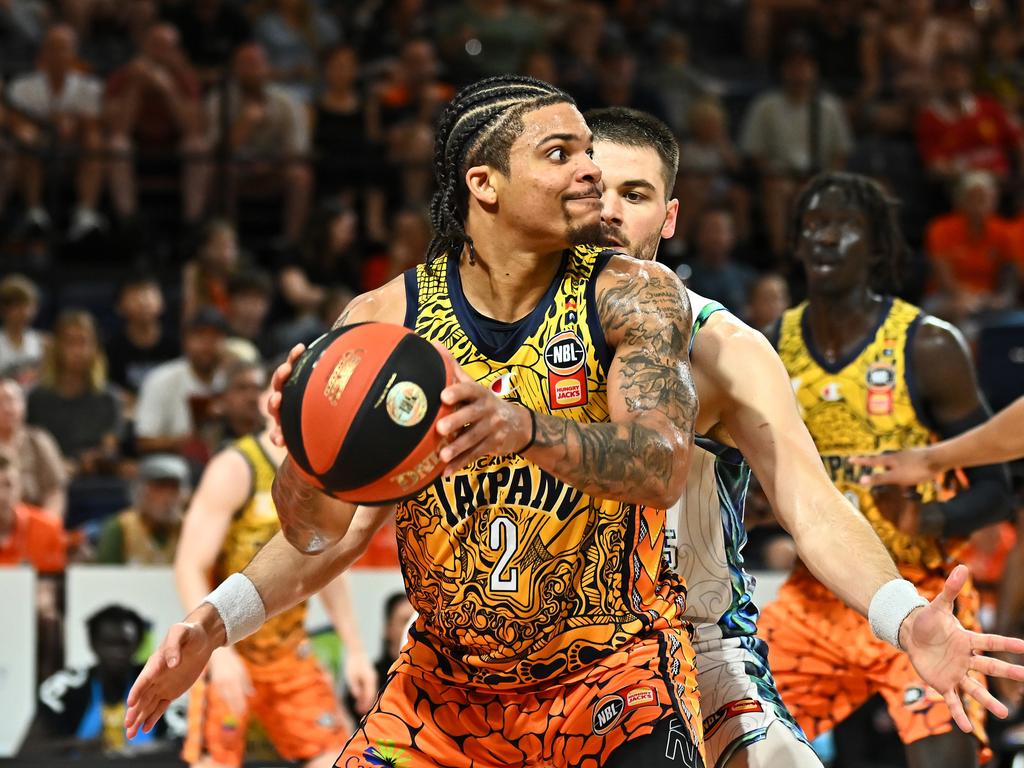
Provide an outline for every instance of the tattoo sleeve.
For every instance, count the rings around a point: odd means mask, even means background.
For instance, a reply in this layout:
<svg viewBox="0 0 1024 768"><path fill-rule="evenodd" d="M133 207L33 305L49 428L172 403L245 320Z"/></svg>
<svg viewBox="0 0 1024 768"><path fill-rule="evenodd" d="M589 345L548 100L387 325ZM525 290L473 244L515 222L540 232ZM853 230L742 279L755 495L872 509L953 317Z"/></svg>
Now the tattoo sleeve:
<svg viewBox="0 0 1024 768"><path fill-rule="evenodd" d="M651 263L608 275L608 285L598 291L597 305L606 340L616 350L608 373L609 423L584 424L538 413L535 447L529 457L569 484L591 495L662 507L672 504L680 496L687 471L698 404L687 355L692 318L687 294L678 278L663 266Z"/></svg>

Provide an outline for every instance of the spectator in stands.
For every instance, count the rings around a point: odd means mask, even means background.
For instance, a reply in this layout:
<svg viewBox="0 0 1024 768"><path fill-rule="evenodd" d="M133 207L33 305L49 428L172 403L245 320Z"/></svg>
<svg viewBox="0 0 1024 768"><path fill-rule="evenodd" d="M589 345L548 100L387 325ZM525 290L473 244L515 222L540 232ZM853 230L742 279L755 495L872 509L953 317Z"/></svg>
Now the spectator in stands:
<svg viewBox="0 0 1024 768"><path fill-rule="evenodd" d="M48 29L39 53L36 71L14 78L7 93L11 109L11 129L21 150L19 176L27 210L27 223L38 232L48 231L51 225L50 215L44 207L44 164L52 152L62 159L69 155L76 164L76 206L70 223L69 238L75 241L104 225L97 210L103 179L102 157L103 141L100 125L102 84L96 78L75 71L77 60L77 35L69 24L55 24Z"/></svg>
<svg viewBox="0 0 1024 768"><path fill-rule="evenodd" d="M9 73L25 71L31 67L32 61L44 33L47 14L46 4L37 0L8 0L0 4L0 72Z"/></svg>
<svg viewBox="0 0 1024 768"><path fill-rule="evenodd" d="M395 127L404 123L421 122L432 126L445 103L454 95L454 88L440 78L440 68L434 44L431 40L424 38L409 40L403 47L399 57L389 69L386 76L373 90L368 104L371 138L377 139L378 132L388 133Z"/></svg>
<svg viewBox="0 0 1024 768"><path fill-rule="evenodd" d="M416 614L405 592L400 591L389 595L384 604L384 622L381 652L374 664L378 682L382 685L387 680L390 669L399 655L406 638L408 627ZM365 711L359 711L351 692L346 692L345 704L356 723L365 715Z"/></svg>
<svg viewBox="0 0 1024 768"><path fill-rule="evenodd" d="M48 339L47 335L31 326L39 309L39 290L31 280L21 274L9 274L0 281L0 319L2 323L0 330L0 375L12 375L23 384L31 384L36 380Z"/></svg>
<svg viewBox="0 0 1024 768"><path fill-rule="evenodd" d="M271 71L264 48L255 44L247 44L238 49L233 60L234 77L227 90L227 134L221 137L221 92L212 93L207 103L209 135L209 145L216 146L222 139L227 142L233 164L230 173L229 205L235 206L239 196L252 197L284 196L284 214L283 241L290 245L298 242L306 222L312 191L312 174L308 164L310 138L307 113L302 104L280 87L270 83Z"/></svg>
<svg viewBox="0 0 1024 768"><path fill-rule="evenodd" d="M193 224L198 222L205 209L207 167L206 162L199 79L181 48L177 29L170 24L160 23L150 27L144 34L138 55L111 75L106 88L106 109L112 154L110 165L111 192L116 212L124 219L131 219L137 213L136 157L140 155L165 162L170 158L178 158L181 163L182 211L185 222Z"/></svg>
<svg viewBox="0 0 1024 768"><path fill-rule="evenodd" d="M758 275L749 286L745 311L742 318L753 328L764 331L773 327L791 305L790 290L783 276L770 272Z"/></svg>
<svg viewBox="0 0 1024 768"><path fill-rule="evenodd" d="M162 321L164 310L164 298L160 283L156 278L146 275L128 277L120 286L117 299L117 311L122 323L107 345L108 371L111 382L121 388L133 404L145 375L156 366L177 357L180 352L180 345L165 328Z"/></svg>
<svg viewBox="0 0 1024 768"><path fill-rule="evenodd" d="M519 71L527 53L543 42L544 28L532 9L523 4L500 0L468 0L450 5L436 15L437 34L447 58L457 64L466 74L479 77Z"/></svg>
<svg viewBox="0 0 1024 768"><path fill-rule="evenodd" d="M122 409L120 399L108 384L105 356L99 342L95 320L89 313L81 310L67 309L59 315L54 327L54 341L45 356L39 385L28 394L27 423L44 428L54 436L74 475L108 475L117 473L120 455L119 444L122 431Z"/></svg>
<svg viewBox="0 0 1024 768"><path fill-rule="evenodd" d="M136 407L136 431L138 450L145 453L160 452L176 453L188 448L207 419L214 396L223 389L223 376L221 371L222 351L227 329L223 314L210 307L199 309L186 326L183 342L184 356L155 367L142 382Z"/></svg>
<svg viewBox="0 0 1024 768"><path fill-rule="evenodd" d="M131 58L136 46L150 27L159 21L158 0L134 0L130 2L119 2L115 0L59 0L61 18L74 27L80 38L82 54L89 70L105 78Z"/></svg>
<svg viewBox="0 0 1024 768"><path fill-rule="evenodd" d="M625 43L605 42L600 59L598 78L596 91L591 95L584 95L579 99L585 107L627 107L639 109L661 118L665 117L665 109L661 100L660 94L647 88L637 75L637 58Z"/></svg>
<svg viewBox="0 0 1024 768"><path fill-rule="evenodd" d="M892 5L895 16L886 22L883 42L885 63L890 75L891 86L898 95L913 102L922 98L929 90L935 67L945 54L962 52L965 46L956 24L939 14L934 13L933 0L908 0Z"/></svg>
<svg viewBox="0 0 1024 768"><path fill-rule="evenodd" d="M58 573L64 570L67 560L67 541L61 519L50 512L22 501L21 475L16 456L6 452L0 452L0 566L27 564L42 573Z"/></svg>
<svg viewBox="0 0 1024 768"><path fill-rule="evenodd" d="M422 262L431 238L431 227L429 219L422 208L402 208L393 215L391 229L392 235L388 244L387 259L374 271L372 260L364 274L367 282L366 288L382 285L391 279Z"/></svg>
<svg viewBox="0 0 1024 768"><path fill-rule="evenodd" d="M266 319L270 309L274 293L274 284L269 274L259 269L238 270L227 280L228 308L226 315L229 335L242 338L252 343L264 354L268 353L267 345L268 339L264 332Z"/></svg>
<svg viewBox="0 0 1024 768"><path fill-rule="evenodd" d="M267 376L261 361L256 360L237 360L225 366L224 389L218 398L215 408L217 416L208 423L203 431L203 439L212 455L236 439L262 431L266 420L260 409L260 397L266 388Z"/></svg>
<svg viewBox="0 0 1024 768"><path fill-rule="evenodd" d="M936 72L938 94L918 112L915 125L918 148L928 173L937 181L955 183L964 172L985 169L1004 181L1024 156L1021 131L999 103L991 97L975 93L972 87L972 71L969 61L959 55L947 54L940 59Z"/></svg>
<svg viewBox="0 0 1024 768"><path fill-rule="evenodd" d="M735 226L731 212L723 208L708 208L700 214L697 222L694 257L680 269L682 276L689 272L685 279L687 286L700 295L720 302L735 314L740 314L746 305L747 292L756 275L752 268L734 260L733 253L736 242Z"/></svg>
<svg viewBox="0 0 1024 768"><path fill-rule="evenodd" d="M186 324L202 307L212 307L225 314L228 308L227 280L239 267L241 259L237 230L229 220L217 218L207 223L201 233L196 257L185 264L182 275L182 300L181 315L182 323Z"/></svg>
<svg viewBox="0 0 1024 768"><path fill-rule="evenodd" d="M719 206L728 205L733 212L739 239L745 241L749 236L749 196L747 190L732 180L741 171L741 158L729 136L726 113L720 101L714 96L694 99L688 119L688 140L683 142L680 151L680 165L676 191L680 200L678 231L684 237L692 237L693 222L699 212L712 205Z"/></svg>
<svg viewBox="0 0 1024 768"><path fill-rule="evenodd" d="M316 189L318 199L342 197L351 203L358 196L379 187L370 171L373 166L367 124L367 114L364 99L358 87L359 61L355 47L339 45L325 56L324 75L324 89L316 101L312 113L313 134L312 142L315 155ZM339 152L338 147L346 147L345 152Z"/></svg>
<svg viewBox="0 0 1024 768"><path fill-rule="evenodd" d="M1008 223L996 214L997 192L996 182L992 175L982 170L964 174L957 188L955 211L930 221L926 235L926 249L933 272L936 294L929 303L934 314L960 325L976 314L988 310L1005 308L1013 304L1017 288L1014 243Z"/></svg>
<svg viewBox="0 0 1024 768"><path fill-rule="evenodd" d="M240 45L252 39L252 31L248 18L238 4L229 0L185 0L171 5L165 12L166 17L177 27L184 47L201 80L208 85L214 85L225 68L229 66L232 52Z"/></svg>
<svg viewBox="0 0 1024 768"><path fill-rule="evenodd" d="M781 69L782 87L764 94L753 103L745 116L740 143L743 152L753 159L761 176L762 207L771 251L777 259L785 253L789 209L792 198L801 182L818 171L841 169L852 148L851 133L840 101L820 88L812 41L803 36L793 36L788 41Z"/></svg>
<svg viewBox="0 0 1024 768"><path fill-rule="evenodd" d="M25 396L20 385L12 379L0 378L0 451L16 457L20 473L21 501L46 510L59 518L63 518L66 509L68 475L60 450L53 437L46 430L25 424L26 407Z"/></svg>
<svg viewBox="0 0 1024 768"><path fill-rule="evenodd" d="M312 100L313 88L318 76L318 63L323 53L339 41L340 33L335 21L312 0L274 0L269 4L271 9L261 14L255 26L255 38L265 49L272 71L271 77L293 97L305 104Z"/></svg>
<svg viewBox="0 0 1024 768"><path fill-rule="evenodd" d="M181 457L171 454L152 454L140 460L137 477L133 486L133 502L132 506L107 520L100 533L96 554L96 561L103 564L159 565L173 564L184 509L190 490L190 474L188 464Z"/></svg>
<svg viewBox="0 0 1024 768"><path fill-rule="evenodd" d="M331 286L344 285L360 292L364 291L363 259L358 244L359 219L355 209L339 200L331 200L321 205L313 219L304 247L280 262L279 283L283 298L299 315L315 311L323 302L326 289Z"/></svg>
<svg viewBox="0 0 1024 768"><path fill-rule="evenodd" d="M1009 19L1002 17L995 17L988 22L984 30L982 62L979 79L979 88L996 98L1010 115L1017 114L1024 104L1024 64L1020 57L1022 42L1020 31Z"/></svg>
<svg viewBox="0 0 1024 768"><path fill-rule="evenodd" d="M295 318L276 325L272 333L273 345L273 354L270 358L285 354L298 343L307 344L330 329L355 295L352 289L344 286L338 286L325 291L323 299L319 305L301 313Z"/></svg>
<svg viewBox="0 0 1024 768"><path fill-rule="evenodd" d="M151 754L157 741L165 735L167 727L163 721L148 733L139 732L133 739L127 741L123 725L128 691L143 667L135 658L150 627L149 623L133 610L117 605L109 605L91 616L86 623L90 647L97 660L95 665L87 669L63 669L45 680L39 689L40 712L56 751L77 754L90 753L131 755L135 751Z"/></svg>
<svg viewBox="0 0 1024 768"><path fill-rule="evenodd" d="M371 15L363 33L359 37L360 49L365 55L375 57L396 57L406 42L416 38L434 39L433 28L433 15L425 11L425 0L395 0L388 3L380 3L366 7Z"/></svg>
<svg viewBox="0 0 1024 768"><path fill-rule="evenodd" d="M711 93L713 84L707 76L697 70L690 61L690 41L682 31L674 30L664 33L658 44L658 60L643 77L648 88L659 95L665 112L666 122L677 136L684 135L692 121L692 110L695 102Z"/></svg>

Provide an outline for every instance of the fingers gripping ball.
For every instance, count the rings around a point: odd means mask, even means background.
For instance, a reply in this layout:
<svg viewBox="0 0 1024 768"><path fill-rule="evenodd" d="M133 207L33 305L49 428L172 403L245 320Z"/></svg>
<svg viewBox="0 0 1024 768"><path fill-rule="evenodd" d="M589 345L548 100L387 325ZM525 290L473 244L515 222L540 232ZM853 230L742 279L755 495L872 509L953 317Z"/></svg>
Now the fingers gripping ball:
<svg viewBox="0 0 1024 768"><path fill-rule="evenodd" d="M453 410L440 401L441 390L454 381L456 364L452 357L402 326L382 323L364 323L338 327L315 340L298 360L282 391L280 421L287 449L298 467L319 487L338 498L354 503L383 504L412 496L434 481L444 468L438 454L446 441L435 430L436 421Z"/></svg>

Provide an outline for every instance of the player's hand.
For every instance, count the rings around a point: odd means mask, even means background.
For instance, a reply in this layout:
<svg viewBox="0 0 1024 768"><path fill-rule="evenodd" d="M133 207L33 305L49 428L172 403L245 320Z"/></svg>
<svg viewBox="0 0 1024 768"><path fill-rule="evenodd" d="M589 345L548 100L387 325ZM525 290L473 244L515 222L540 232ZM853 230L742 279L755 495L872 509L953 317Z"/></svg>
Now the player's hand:
<svg viewBox="0 0 1024 768"><path fill-rule="evenodd" d="M268 410L273 419L274 423L269 432L269 440L278 447L286 447L280 422L280 414L283 386L291 375L294 365L306 348L304 344L297 344L290 351L286 361L276 368L271 378L272 390L268 402Z"/></svg>
<svg viewBox="0 0 1024 768"><path fill-rule="evenodd" d="M966 733L974 730L964 710L962 696L970 696L999 718L1007 718L1008 708L988 691L980 681L967 673L972 672L996 678L1024 681L1024 667L980 654L995 652L1024 653L1024 640L967 631L953 614L953 603L967 582L968 568L959 564L948 577L941 593L926 606L914 610L904 621L900 629L900 642L922 680L942 695L956 724Z"/></svg>
<svg viewBox="0 0 1024 768"><path fill-rule="evenodd" d="M151 655L128 695L125 723L128 739L134 738L140 729L150 731L172 702L188 690L200 677L217 645L200 621L185 621L173 625L156 651ZM210 605L205 604L192 613L207 610L216 611Z"/></svg>
<svg viewBox="0 0 1024 768"><path fill-rule="evenodd" d="M378 691L378 684L376 670L363 650L349 650L346 654L344 669L346 684L354 699L357 712L361 715L368 711Z"/></svg>
<svg viewBox="0 0 1024 768"><path fill-rule="evenodd" d="M898 452L875 455L850 457L850 463L859 466L878 468L882 470L863 475L860 479L861 484L867 486L894 485L912 486L932 480L940 471L931 466L928 459L929 453L928 448L914 448Z"/></svg>
<svg viewBox="0 0 1024 768"><path fill-rule="evenodd" d="M237 652L232 647L219 647L213 653L209 662L209 678L211 686L215 689L218 695L235 715L242 716L247 709L249 699L254 692L249 673Z"/></svg>
<svg viewBox="0 0 1024 768"><path fill-rule="evenodd" d="M1024 706L1024 681L997 677L993 677L991 683L994 691L997 696L1012 712ZM1024 658L1012 654L996 653L994 656L1002 661L1012 664L1020 663Z"/></svg>
<svg viewBox="0 0 1024 768"><path fill-rule="evenodd" d="M446 387L441 394L442 402L455 408L454 412L438 421L436 427L439 433L450 441L439 454L445 466L444 475L451 475L483 455L506 455L522 450L530 440L532 427L530 412L526 408L500 399L488 388L477 383L460 368L456 367L456 382Z"/></svg>

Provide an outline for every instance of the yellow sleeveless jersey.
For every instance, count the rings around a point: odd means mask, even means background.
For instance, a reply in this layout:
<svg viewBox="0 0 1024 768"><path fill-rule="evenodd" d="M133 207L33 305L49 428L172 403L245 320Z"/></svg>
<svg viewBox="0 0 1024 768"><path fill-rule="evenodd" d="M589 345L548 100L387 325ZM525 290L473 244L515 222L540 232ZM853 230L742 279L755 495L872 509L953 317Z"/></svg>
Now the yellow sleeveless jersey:
<svg viewBox="0 0 1024 768"><path fill-rule="evenodd" d="M270 491L277 469L255 436L247 436L235 441L232 447L245 458L250 467L252 485L248 500L234 515L225 538L215 569L214 578L219 582L244 568L252 558L281 529ZM306 638L304 626L306 606L302 603L270 619L259 631L235 645L235 649L246 659L257 664L268 663L290 652Z"/></svg>
<svg viewBox="0 0 1024 768"><path fill-rule="evenodd" d="M860 476L872 470L851 465L847 457L860 454L869 455L924 445L932 441L933 432L923 423L912 387L912 375L908 369L912 338L922 313L917 307L894 298L884 311L880 324L860 350L833 365L823 360L811 343L805 313L807 302L787 311L782 318L777 348L790 376L803 419L835 485L863 513L899 565L939 568L947 560L949 543L932 537L904 534L880 512L869 490L859 484ZM936 498L937 488L933 482L917 487L924 503Z"/></svg>
<svg viewBox="0 0 1024 768"><path fill-rule="evenodd" d="M459 684L505 689L566 680L647 630L680 625L685 588L662 564L665 512L587 496L517 455L485 456L452 477L440 479L413 499L399 505L396 517L400 558L410 598L419 615L401 659L403 671L436 677ZM588 246L565 251L560 271L534 312L512 326L497 349L488 342L487 323L464 299L456 258L440 259L429 269L421 266L406 273L408 307L406 323L424 338L445 344L468 374L499 396L545 414L586 423L608 421L606 378L609 357L594 302L594 281L610 256Z"/></svg>

